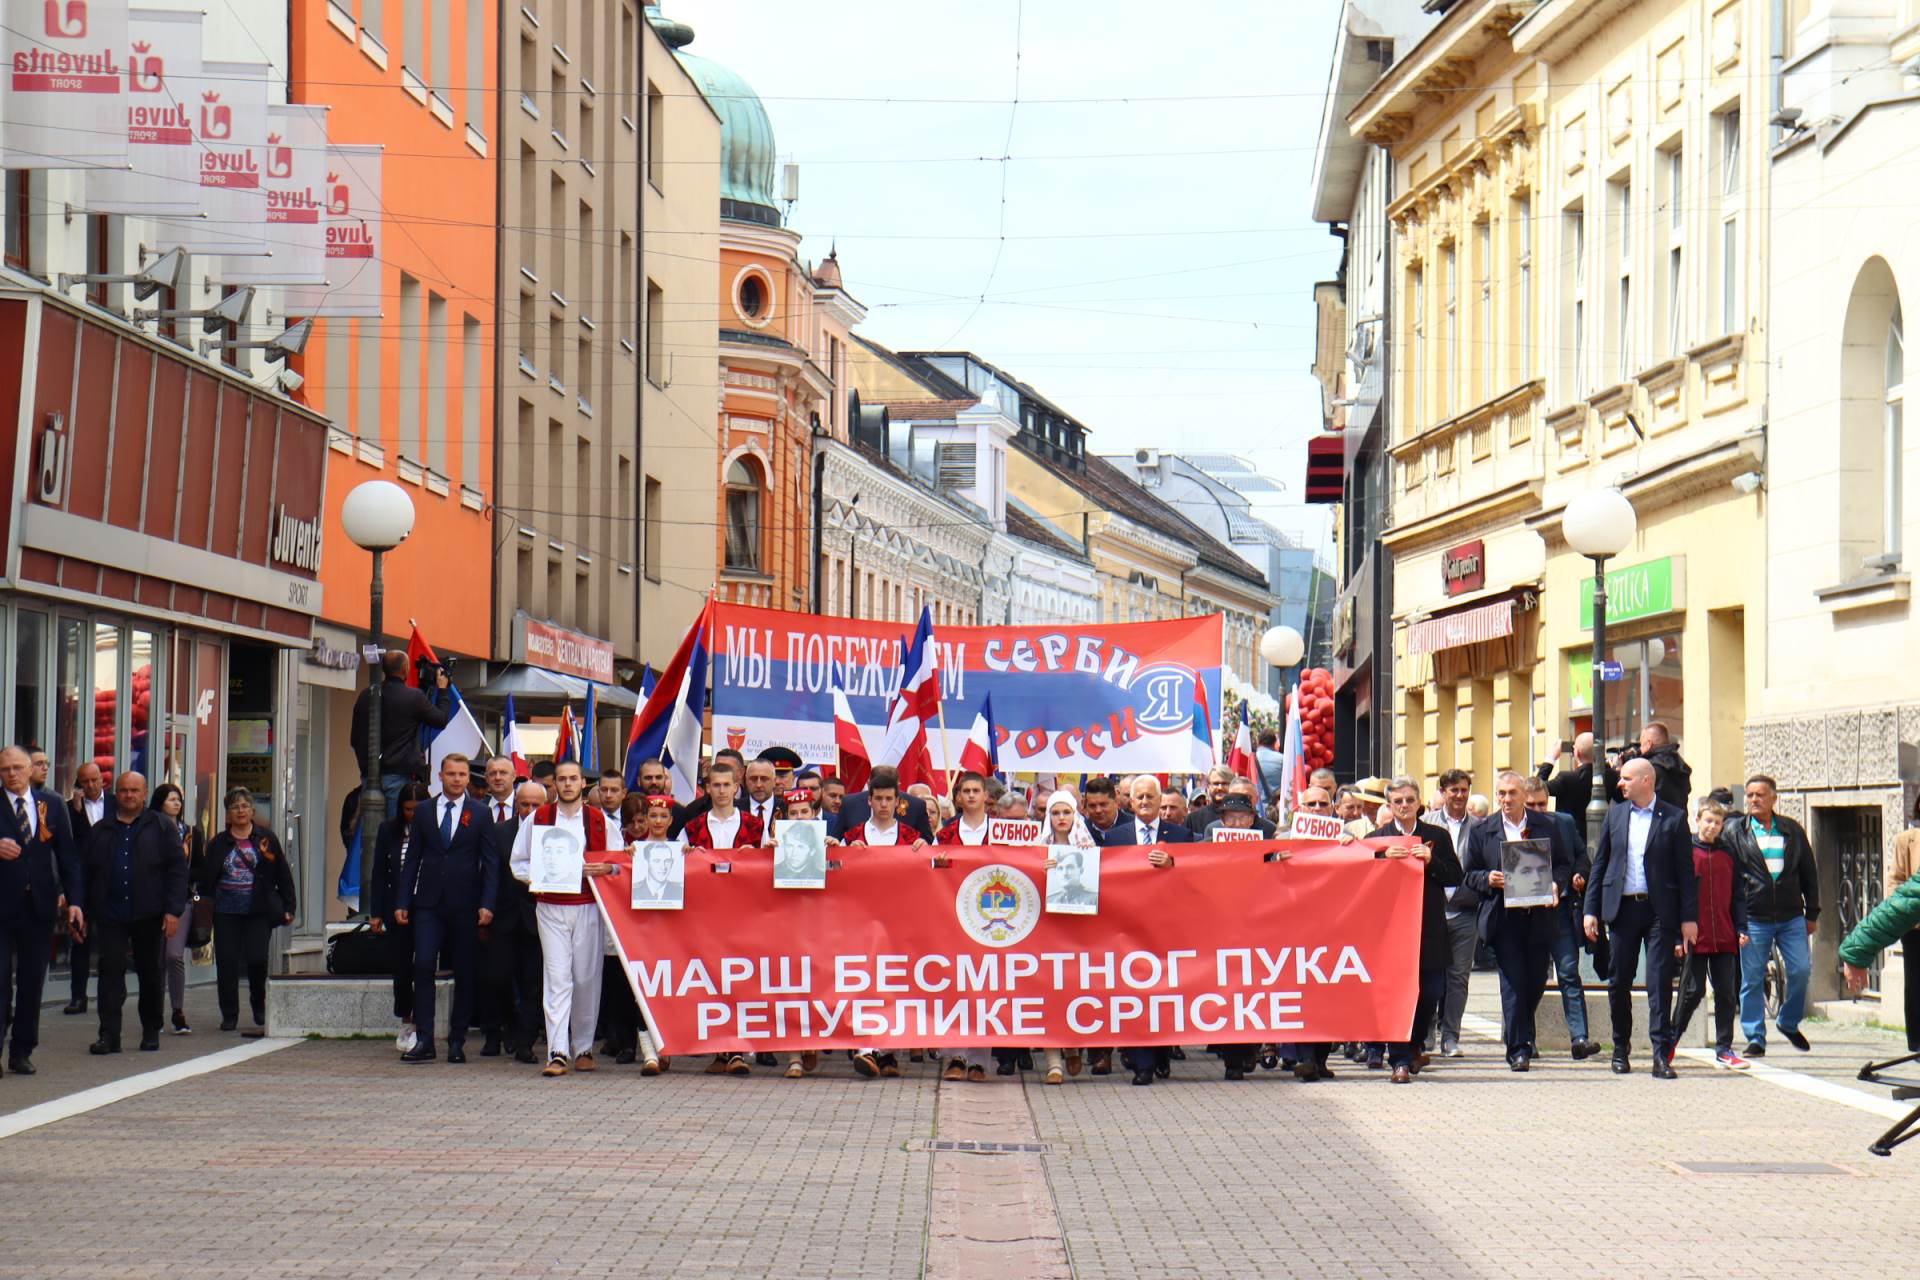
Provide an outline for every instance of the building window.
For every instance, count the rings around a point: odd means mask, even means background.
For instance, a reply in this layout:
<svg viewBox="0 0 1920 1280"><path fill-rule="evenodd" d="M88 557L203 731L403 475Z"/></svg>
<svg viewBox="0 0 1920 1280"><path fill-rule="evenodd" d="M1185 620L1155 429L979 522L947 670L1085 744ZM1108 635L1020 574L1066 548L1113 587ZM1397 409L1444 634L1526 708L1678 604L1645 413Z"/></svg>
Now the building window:
<svg viewBox="0 0 1920 1280"><path fill-rule="evenodd" d="M1586 340L1586 244L1584 210L1575 206L1565 212L1564 258L1562 273L1565 284L1566 310L1564 318L1566 323L1562 354L1562 376L1572 399L1583 399L1587 393L1585 348Z"/></svg>
<svg viewBox="0 0 1920 1280"><path fill-rule="evenodd" d="M648 180L656 190L664 190L664 141L665 119L664 94L658 86L650 81L647 86L646 109L646 172Z"/></svg>
<svg viewBox="0 0 1920 1280"><path fill-rule="evenodd" d="M657 387L666 387L666 372L664 318L664 291L649 278L646 288L645 375Z"/></svg>
<svg viewBox="0 0 1920 1280"><path fill-rule="evenodd" d="M1741 111L1736 107L1716 115L1719 179L1717 190L1718 239L1716 272L1721 334L1744 331L1741 315L1741 247L1740 226L1742 206L1742 144Z"/></svg>
<svg viewBox="0 0 1920 1280"><path fill-rule="evenodd" d="M1528 381L1533 375L1532 357L1533 293L1533 253L1534 235L1531 197L1522 197L1513 202L1513 215L1516 225L1517 252L1516 257L1517 296L1516 339L1518 381Z"/></svg>
<svg viewBox="0 0 1920 1280"><path fill-rule="evenodd" d="M749 272L740 278L736 293L736 304L741 317L751 323L765 322L770 308L770 292L765 278L757 272Z"/></svg>
<svg viewBox="0 0 1920 1280"><path fill-rule="evenodd" d="M1633 254L1632 229L1632 191L1630 174L1608 183L1608 198L1611 229L1614 287L1614 318L1613 332L1616 353L1615 380L1622 383L1631 378L1635 370L1633 343L1632 278Z"/></svg>
<svg viewBox="0 0 1920 1280"><path fill-rule="evenodd" d="M86 216L86 255L85 275L103 275L111 272L110 231L110 217L104 213ZM88 284L86 294L89 301L105 310L110 305L109 284L96 281Z"/></svg>
<svg viewBox="0 0 1920 1280"><path fill-rule="evenodd" d="M663 537L662 486L658 480L650 476L644 479L643 512L643 562L644 574L648 580L657 583L661 581L662 573L661 557Z"/></svg>
<svg viewBox="0 0 1920 1280"><path fill-rule="evenodd" d="M726 529L725 568L757 571L760 565L761 503L762 486L757 464L749 458L737 458L729 465L725 482Z"/></svg>
<svg viewBox="0 0 1920 1280"><path fill-rule="evenodd" d="M1903 441L1904 362L1903 317L1899 301L1894 299L1885 346L1884 375L1884 402L1882 418L1882 466L1884 490L1882 530L1883 555L1890 563L1897 563L1901 552Z"/></svg>
<svg viewBox="0 0 1920 1280"><path fill-rule="evenodd" d="M1444 300L1442 346L1442 358L1447 364L1443 381L1445 401L1441 409L1441 418L1451 417L1460 410L1460 337L1457 252L1450 244L1443 252L1443 274Z"/></svg>
<svg viewBox="0 0 1920 1280"><path fill-rule="evenodd" d="M1667 233L1666 278L1659 293L1661 313L1655 327L1656 340L1663 343L1662 356L1671 357L1683 350L1685 330L1685 295L1682 276L1684 265L1682 199L1684 191L1684 154L1677 141L1672 148L1661 153L1657 173L1657 198L1666 213L1664 221Z"/></svg>
<svg viewBox="0 0 1920 1280"><path fill-rule="evenodd" d="M6 169L5 174L5 233L4 256L7 265L25 271L32 271L33 241L32 171L25 169Z"/></svg>
<svg viewBox="0 0 1920 1280"><path fill-rule="evenodd" d="M1493 324L1491 248L1492 240L1490 219L1475 224L1475 256L1474 269L1478 278L1478 331L1476 361L1475 402L1484 404L1493 397Z"/></svg>
<svg viewBox="0 0 1920 1280"><path fill-rule="evenodd" d="M1406 401L1409 408L1403 434L1406 438L1416 435L1426 426L1423 415L1425 318L1424 269L1415 268L1409 272L1408 296L1412 299L1408 317L1408 360Z"/></svg>

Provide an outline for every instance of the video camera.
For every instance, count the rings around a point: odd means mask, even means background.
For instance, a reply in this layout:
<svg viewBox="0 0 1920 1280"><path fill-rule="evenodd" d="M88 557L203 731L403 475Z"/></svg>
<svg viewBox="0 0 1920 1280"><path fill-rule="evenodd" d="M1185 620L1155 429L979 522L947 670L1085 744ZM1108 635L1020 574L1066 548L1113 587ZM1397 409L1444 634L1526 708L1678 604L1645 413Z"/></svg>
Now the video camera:
<svg viewBox="0 0 1920 1280"><path fill-rule="evenodd" d="M454 681L455 659L449 658L436 662L429 658L423 656L415 660L416 683L420 688L430 690L435 687L440 673L444 671L450 684Z"/></svg>

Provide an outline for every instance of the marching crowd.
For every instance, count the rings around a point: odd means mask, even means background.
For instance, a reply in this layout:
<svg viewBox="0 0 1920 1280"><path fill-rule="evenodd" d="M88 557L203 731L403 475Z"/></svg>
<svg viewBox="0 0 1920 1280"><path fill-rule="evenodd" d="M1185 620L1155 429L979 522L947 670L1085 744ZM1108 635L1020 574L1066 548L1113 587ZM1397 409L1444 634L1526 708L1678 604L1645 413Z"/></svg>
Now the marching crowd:
<svg viewBox="0 0 1920 1280"><path fill-rule="evenodd" d="M1498 972L1506 1064L1523 1073L1540 1054L1534 1014L1554 974L1575 1060L1601 1053L1587 1009L1582 957L1605 979L1614 1073L1633 1071L1635 981L1644 974L1650 1073L1671 1080L1675 1047L1711 989L1719 1066L1738 1070L1768 1050L1767 969L1777 949L1785 980L1773 1026L1794 1049L1810 1048L1801 1026L1820 907L1814 852L1802 824L1779 811L1772 778L1693 798L1690 771L1660 724L1647 725L1637 746L1601 763L1611 804L1592 848L1583 822L1596 762L1586 734L1532 774L1443 772L1431 797L1408 777L1342 786L1317 770L1291 808L1343 820L1347 839L1408 836L1392 854L1420 858L1425 872L1415 1019L1402 1043L1213 1045L1232 1081L1263 1065L1309 1081L1330 1077L1336 1052L1407 1084L1436 1058L1459 1058L1469 978L1484 947ZM1043 819L1052 846L1144 847L1153 866L1170 865L1169 847L1211 839L1215 827L1285 829L1272 738L1258 750L1253 779L1217 767L1191 795L1147 774L1034 793L973 772L957 775L949 799L878 767L857 794L777 746L750 761L729 748L715 752L694 802L679 804L660 761L641 763L633 792L618 769L588 779L578 762L537 762L523 778L510 758L443 757L436 795L418 778L389 778L394 806L364 861L363 902L372 931L384 939L404 1063L463 1062L470 1028L482 1036L481 1056L509 1056L551 1077L596 1070L598 1052L653 1076L671 1068L641 1019L590 892L533 893L531 850L542 829L565 828L585 849L585 876L642 875L659 896L674 892L668 865L628 868L620 851L649 840L717 850L771 847L780 822L822 817L834 843L905 848L986 843L990 817ZM47 791L45 754L13 746L0 752L0 958L7 1071L32 1075L43 984L57 928L71 941L72 1014L86 1013L88 968L98 962L98 1054L119 1053L128 962L139 978L140 1049L158 1049L169 999L173 1032L191 1031L183 1008L187 949L211 946L223 1031L239 1030L239 980L247 979L252 1035L264 1034L269 938L297 909L290 854L240 787L224 796L224 827L208 839L183 816L179 788L120 773L109 796L99 767L83 765L69 798ZM1116 1053L1138 1086L1168 1077L1182 1049L903 1047L847 1053L859 1076L899 1076L902 1055L962 1082L1042 1067L1046 1084L1112 1072ZM1853 987L1882 948L1904 937L1909 964L1920 950L1920 877L1912 877L1920 831L1896 840L1897 889L1840 949ZM1552 905L1507 907L1503 847L1523 839L1551 852ZM704 1070L735 1076L770 1067L798 1079L818 1069L818 1053L715 1055ZM1908 1038L1920 1049L1915 981L1908 982ZM451 1008L437 1008L435 975L453 972ZM350 804L341 835L356 838Z"/></svg>

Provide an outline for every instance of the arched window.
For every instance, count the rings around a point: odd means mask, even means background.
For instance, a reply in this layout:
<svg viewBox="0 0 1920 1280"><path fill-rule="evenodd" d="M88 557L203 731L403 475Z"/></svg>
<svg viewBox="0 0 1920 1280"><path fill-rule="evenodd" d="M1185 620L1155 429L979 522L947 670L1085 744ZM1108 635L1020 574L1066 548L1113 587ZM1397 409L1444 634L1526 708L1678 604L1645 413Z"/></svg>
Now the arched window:
<svg viewBox="0 0 1920 1280"><path fill-rule="evenodd" d="M1904 356L1903 320L1901 307L1897 297L1893 300L1885 346L1884 377L1884 397L1882 421L1884 482L1883 531L1884 553L1897 557L1901 549L1901 507L1900 478L1902 469Z"/></svg>
<svg viewBox="0 0 1920 1280"><path fill-rule="evenodd" d="M760 565L761 531L761 497L762 487L757 464L742 456L729 465L725 478L726 530L725 568L757 571Z"/></svg>
<svg viewBox="0 0 1920 1280"><path fill-rule="evenodd" d="M1902 566L1904 510L1904 339L1901 297L1891 270L1884 258L1871 257L1863 265L1855 281L1843 321L1839 387L1839 464L1840 498L1836 512L1841 580L1894 571Z"/></svg>

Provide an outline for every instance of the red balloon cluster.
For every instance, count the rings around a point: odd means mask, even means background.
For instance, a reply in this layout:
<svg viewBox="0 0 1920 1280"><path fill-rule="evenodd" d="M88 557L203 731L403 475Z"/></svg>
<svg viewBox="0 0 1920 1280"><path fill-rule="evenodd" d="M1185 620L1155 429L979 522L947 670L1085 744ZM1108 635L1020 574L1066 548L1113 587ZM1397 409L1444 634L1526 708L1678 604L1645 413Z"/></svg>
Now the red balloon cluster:
<svg viewBox="0 0 1920 1280"><path fill-rule="evenodd" d="M1305 762L1309 769L1331 767L1334 757L1334 687L1331 671L1321 668L1311 668L1303 671L1295 695L1301 709L1301 730Z"/></svg>

